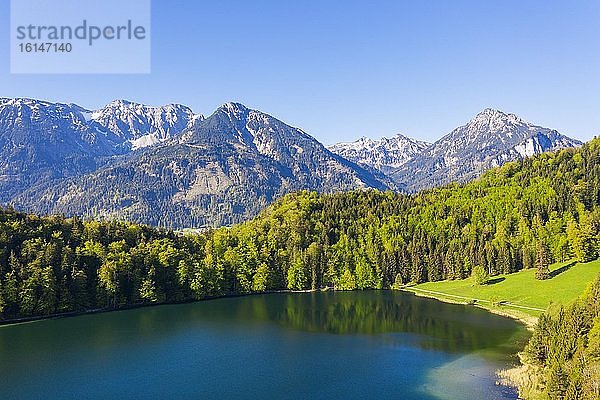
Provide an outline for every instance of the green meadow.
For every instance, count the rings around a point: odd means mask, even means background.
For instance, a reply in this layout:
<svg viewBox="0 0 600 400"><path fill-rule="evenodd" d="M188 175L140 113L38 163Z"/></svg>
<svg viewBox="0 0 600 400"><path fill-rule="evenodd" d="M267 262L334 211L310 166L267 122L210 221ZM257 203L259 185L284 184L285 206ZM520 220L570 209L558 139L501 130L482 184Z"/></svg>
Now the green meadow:
<svg viewBox="0 0 600 400"><path fill-rule="evenodd" d="M461 280L449 280L425 283L405 288L418 294L437 298L441 300L459 302L470 302L489 309L494 308L503 310L510 314L514 311L522 312L527 315L537 317L551 304L565 305L581 295L587 286L600 272L600 259L586 263L558 263L551 266L551 278L546 280L536 280L535 275L535 269L523 270L515 273L491 277L487 283L482 285L476 285L472 278Z"/></svg>

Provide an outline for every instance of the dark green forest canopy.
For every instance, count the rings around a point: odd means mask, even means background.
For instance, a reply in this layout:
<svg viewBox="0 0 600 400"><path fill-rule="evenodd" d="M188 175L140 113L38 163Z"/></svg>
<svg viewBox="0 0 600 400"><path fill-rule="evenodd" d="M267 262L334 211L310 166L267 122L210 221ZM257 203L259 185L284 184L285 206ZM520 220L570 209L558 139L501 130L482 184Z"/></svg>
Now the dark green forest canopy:
<svg viewBox="0 0 600 400"><path fill-rule="evenodd" d="M254 219L236 226L190 235L119 221L85 221L75 218L31 216L7 209L0 212L0 317L6 319L145 303L179 301L215 296L283 289L313 289L327 287L339 289L387 288L394 284L465 278L476 265L485 268L489 275L512 272L535 265L537 249L544 247L546 262L576 259L587 261L597 258L600 223L600 139L595 139L579 149L569 149L510 163L487 172L482 178L462 186L452 185L409 196L390 192L366 191L320 195L309 192L299 192L281 198Z"/></svg>
<svg viewBox="0 0 600 400"><path fill-rule="evenodd" d="M540 398L574 400L595 400L600 398L600 276L588 288L581 297L568 307L561 307L541 316L530 341L521 355L522 360L526 367L525 372L528 376L520 389L521 393L528 398Z"/></svg>

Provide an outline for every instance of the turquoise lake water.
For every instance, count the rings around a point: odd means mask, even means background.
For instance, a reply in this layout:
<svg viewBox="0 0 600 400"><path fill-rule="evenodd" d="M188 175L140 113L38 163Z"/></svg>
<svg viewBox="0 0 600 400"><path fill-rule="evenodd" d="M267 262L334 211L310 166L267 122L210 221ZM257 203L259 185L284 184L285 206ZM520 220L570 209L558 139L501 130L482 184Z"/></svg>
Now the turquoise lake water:
<svg viewBox="0 0 600 400"><path fill-rule="evenodd" d="M158 306L0 327L0 399L13 399L316 399L515 399L514 389L496 385L495 370L515 364L515 356L527 339L527 331L516 322L470 306L453 305L394 291L366 291L360 292L284 293L219 299L187 304Z"/></svg>

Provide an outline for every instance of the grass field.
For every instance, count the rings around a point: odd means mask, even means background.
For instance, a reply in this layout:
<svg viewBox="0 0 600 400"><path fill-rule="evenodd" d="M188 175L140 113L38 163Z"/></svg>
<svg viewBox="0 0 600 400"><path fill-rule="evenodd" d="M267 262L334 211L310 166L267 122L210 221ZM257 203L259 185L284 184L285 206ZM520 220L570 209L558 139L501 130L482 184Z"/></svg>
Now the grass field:
<svg viewBox="0 0 600 400"><path fill-rule="evenodd" d="M474 299L476 304L485 308L504 311L509 315L519 317L525 315L537 317L552 303L557 304L567 304L582 294L587 285L600 273L600 259L586 264L560 263L551 266L551 278L543 281L535 279L535 269L530 269L511 274L492 277L488 284L476 286L471 278L463 280L430 282L405 288L420 295L437 298L441 300L456 302L469 302Z"/></svg>

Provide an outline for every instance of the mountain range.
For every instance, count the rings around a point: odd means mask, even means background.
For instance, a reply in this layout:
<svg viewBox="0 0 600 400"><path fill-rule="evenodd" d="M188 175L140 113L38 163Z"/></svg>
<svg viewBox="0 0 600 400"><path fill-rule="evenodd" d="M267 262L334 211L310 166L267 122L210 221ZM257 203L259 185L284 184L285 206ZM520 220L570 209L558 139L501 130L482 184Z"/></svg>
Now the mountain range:
<svg viewBox="0 0 600 400"><path fill-rule="evenodd" d="M204 117L194 115L189 108L176 105L170 105L162 107L150 107L120 100L111 103L102 109L91 111L74 104L62 104L30 99L14 99L0 98L0 202L7 202L14 196L40 183L82 174L96 170L117 156L126 154L134 149L158 143L180 133L196 120L200 120Z"/></svg>
<svg viewBox="0 0 600 400"><path fill-rule="evenodd" d="M484 110L469 122L431 144L398 135L378 140L362 138L355 142L336 144L327 148L301 129L290 126L263 112L249 109L240 103L226 103L208 117L195 113L188 107L177 104L154 107L119 99L100 109L90 110L74 104L53 103L39 100L0 98L0 203L33 212L125 219L173 228L228 225L242 221L255 215L273 200L288 192L306 189L327 192L365 189L415 191L457 181L462 182L475 178L485 170L508 161L562 148L580 146L580 142L552 130L531 124L514 115L491 109Z"/></svg>
<svg viewBox="0 0 600 400"><path fill-rule="evenodd" d="M466 124L457 128L431 145L421 153L390 174L393 179L404 189L411 192L442 185L456 181L461 183L474 179L486 170L503 164L509 161L520 159L545 152L580 146L581 142L563 135L555 130L531 124L514 115L487 108L478 114Z"/></svg>
<svg viewBox="0 0 600 400"><path fill-rule="evenodd" d="M27 152L17 152L17 156L0 165L0 170L9 170L17 158L22 167L11 172L18 178L2 181L10 195L2 200L21 208L38 212L126 219L160 226L179 227L195 227L207 225L229 225L254 216L274 199L288 192L306 189L324 192L345 191L360 188L393 189L391 180L377 171L370 171L331 152L309 135L264 113L249 109L239 103L226 103L207 118L195 115L187 107L176 105L149 107L119 100L100 110L90 111L74 105L52 104L30 100L13 100L0 104L0 116L5 114L11 117L1 121L3 149L28 148ZM66 156L72 152L87 163L82 167ZM56 148L48 148L44 143L50 140L57 143ZM74 143L65 148L70 139Z"/></svg>
<svg viewBox="0 0 600 400"><path fill-rule="evenodd" d="M453 182L461 183L474 179L487 170L511 161L528 157L545 152L580 146L581 142L561 134L555 130L535 125L525 121L514 114L507 113L487 107L467 123L457 128L432 144L418 141L399 135L389 139L374 140L363 138L351 143L342 143L330 146L331 150L359 164L372 167L388 175L402 191L412 192L444 185Z"/></svg>

